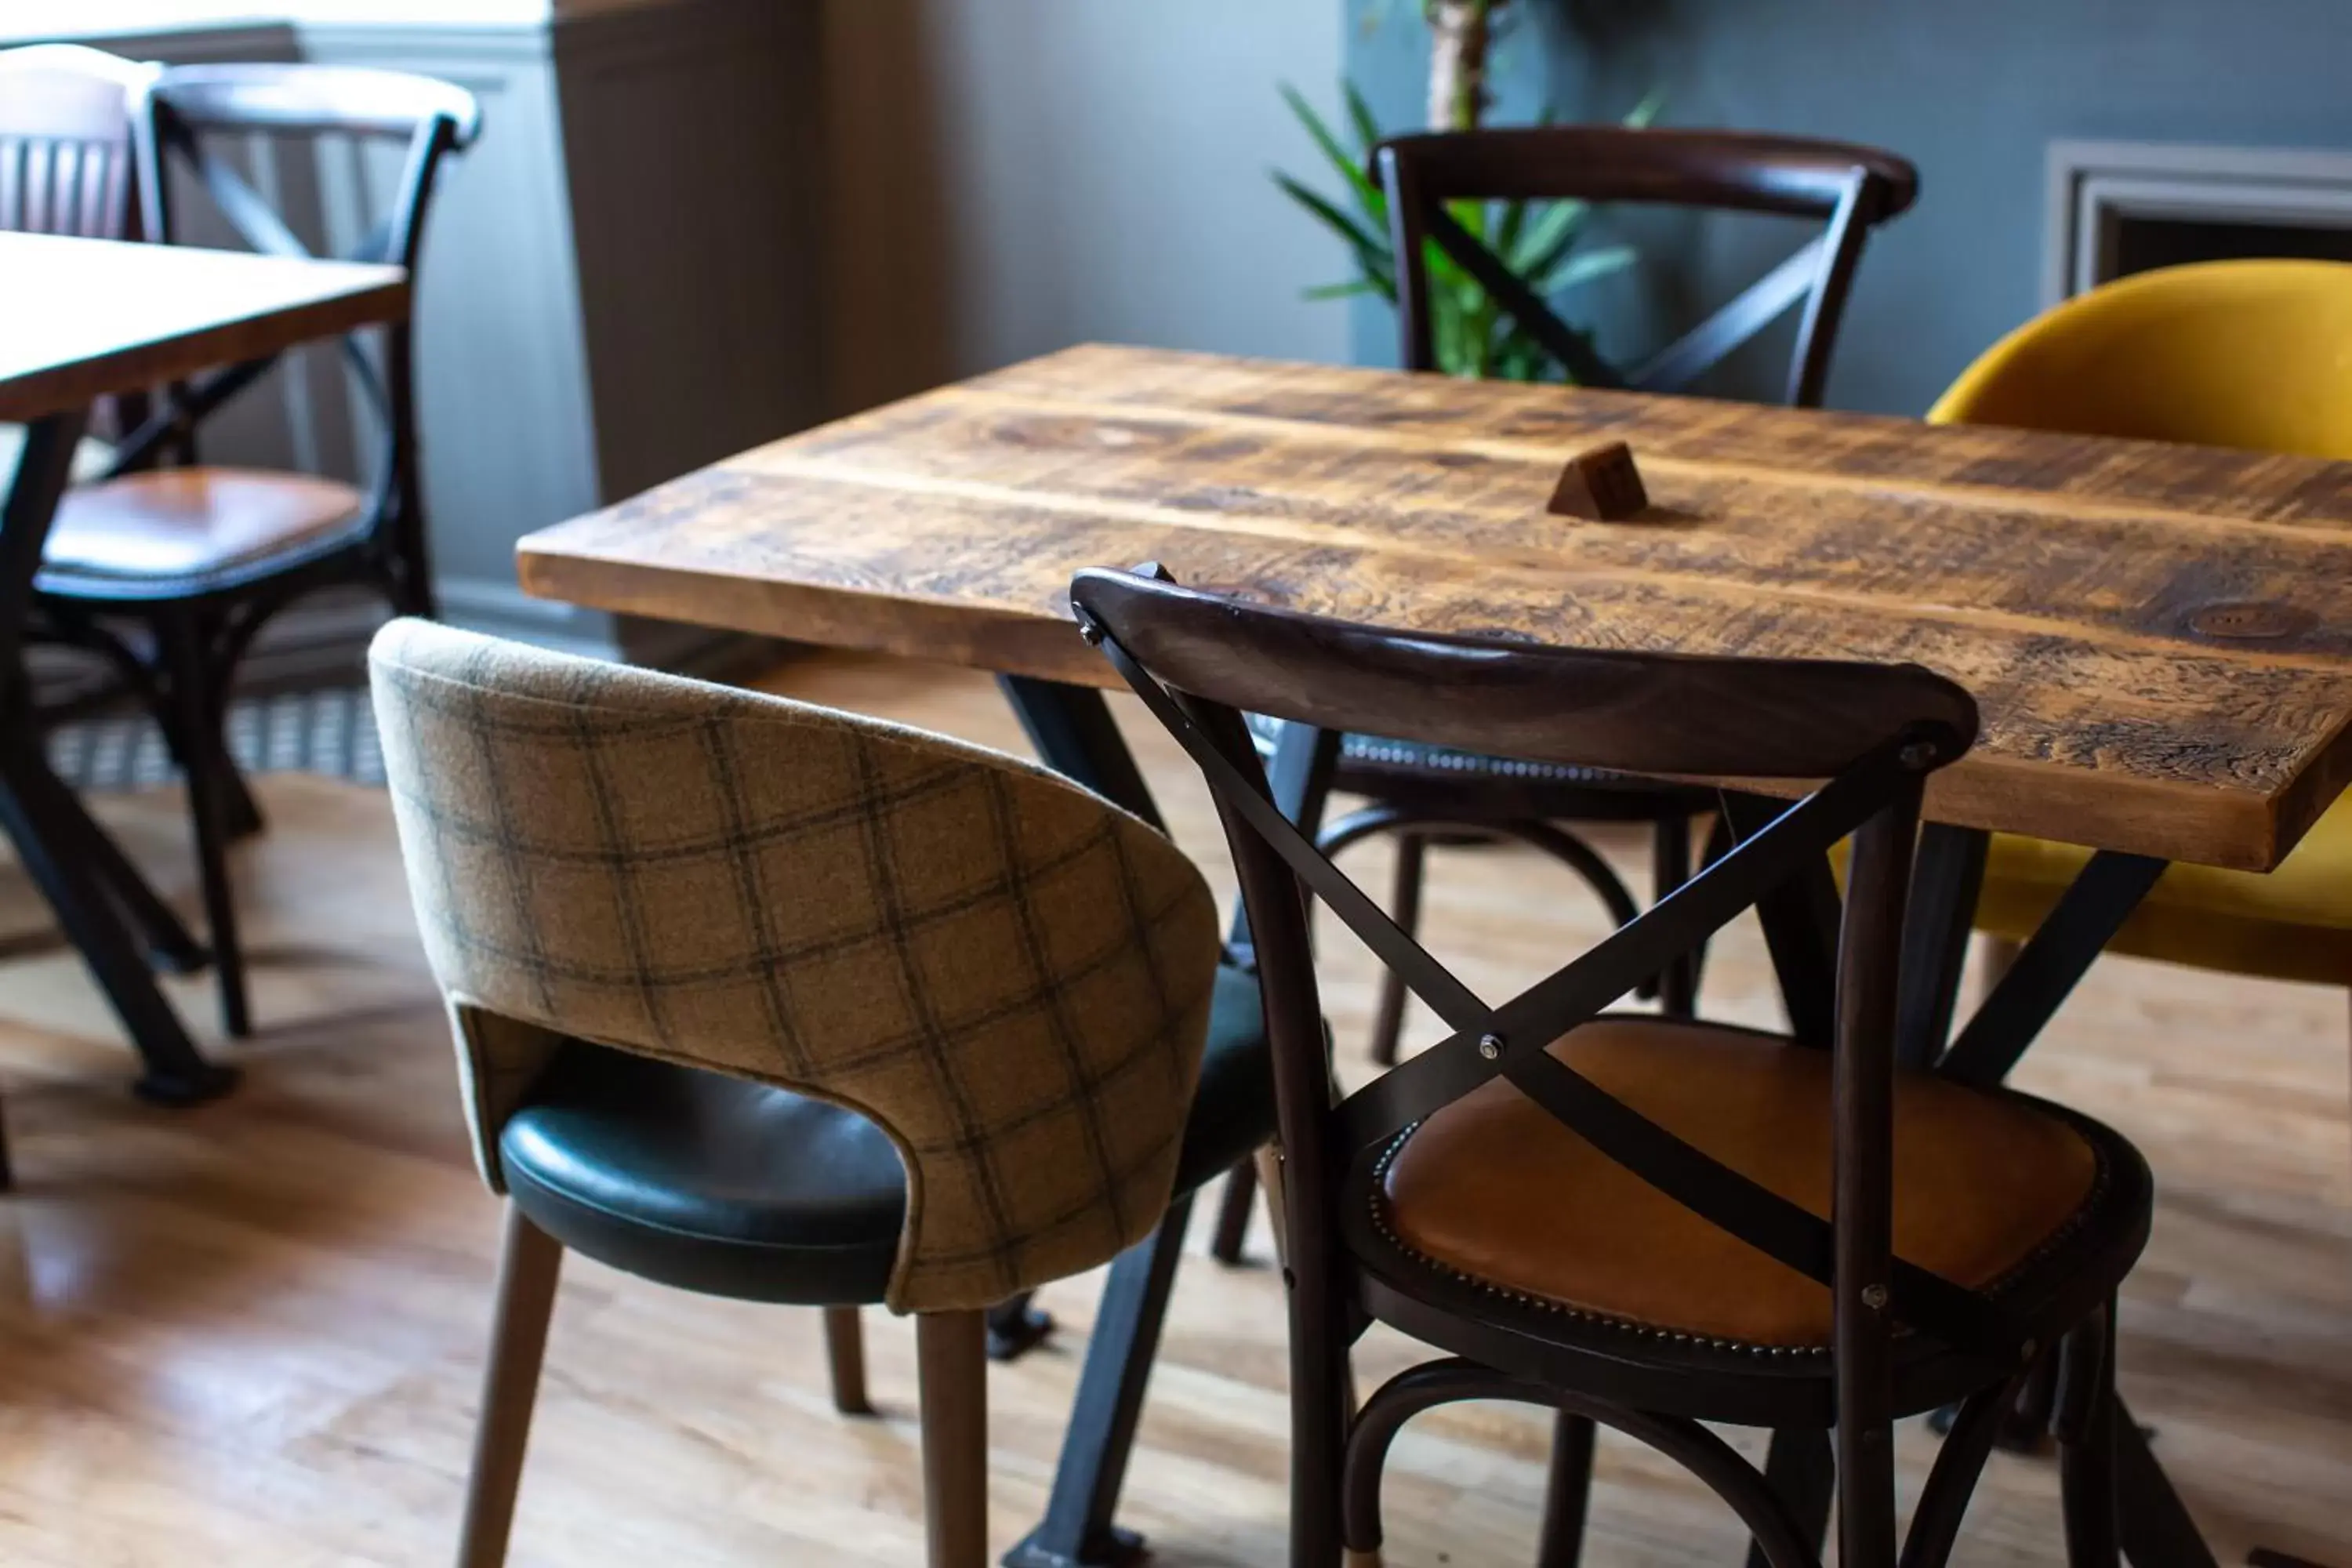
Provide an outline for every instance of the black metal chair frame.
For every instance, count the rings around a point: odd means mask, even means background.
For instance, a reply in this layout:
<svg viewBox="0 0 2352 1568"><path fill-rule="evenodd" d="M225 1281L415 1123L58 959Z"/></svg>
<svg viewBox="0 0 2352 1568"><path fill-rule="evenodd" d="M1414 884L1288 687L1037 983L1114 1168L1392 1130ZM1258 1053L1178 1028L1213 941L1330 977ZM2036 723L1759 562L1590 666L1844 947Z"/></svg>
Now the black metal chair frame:
<svg viewBox="0 0 2352 1568"><path fill-rule="evenodd" d="M2082 1129L2103 1154L2102 1183L2064 1253L2030 1262L1992 1293L1963 1289L1893 1255L1892 1104L1903 924L1924 778L1962 753L1974 738L1975 708L1959 689L1916 668L1580 652L1470 638L1411 637L1193 595L1150 578L1087 572L1071 589L1081 626L1202 770L1217 801L1241 876L1276 1058L1291 1313L1295 1565L1378 1549L1378 1481L1391 1436L1417 1411L1467 1397L1531 1400L1563 1413L1556 1455L1589 1462L1591 1422L1630 1432L1681 1463L1738 1512L1771 1568L1816 1564L1823 1512L1790 1503L1698 1420L1835 1430L1842 1562L1860 1567L1897 1563L1890 1423L1898 1415L1963 1402L1900 1553L1903 1568L1937 1568L1947 1558L1969 1492L2021 1379L2057 1354L2070 1559L2079 1568L2117 1560L2112 1292L2147 1240L2150 1179L2128 1145L2056 1106L2035 1106ZM1373 712L1409 714L1430 741L1465 744L1484 726L1517 755L1685 775L1826 780L1670 898L1532 987L1496 1005L1476 996L1366 897L1275 805L1240 713L1246 710L1328 731ZM1386 1154L1425 1117L1498 1075L1617 1163L1714 1225L1832 1289L1834 1330L1831 1356L1776 1355L1549 1314L1413 1264L1359 1202ZM1836 1201L1827 1221L1750 1182L1609 1095L1545 1049L1852 836L1858 843L1841 946L1832 1059ZM1326 903L1445 1022L1447 1037L1334 1106L1306 917L1311 898ZM1375 1319L1455 1354L1402 1373L1349 1415L1346 1347ZM1593 727L1589 715L1641 681L1654 702L1692 718L1659 737L1622 711ZM1773 742L1714 721L1744 705L1784 721ZM1581 1518L1582 1478L1554 1476L1555 1513ZM1445 689L1457 711L1441 717L1408 694ZM1473 673L1487 700L1465 700L1459 684Z"/></svg>
<svg viewBox="0 0 2352 1568"><path fill-rule="evenodd" d="M351 524L310 543L200 578L117 578L45 567L37 583L45 632L100 656L120 683L45 714L55 724L130 692L155 714L187 779L224 1027L235 1037L249 1033L249 1008L226 855L227 842L259 828L259 814L230 759L223 728L236 666L266 622L295 599L323 588L353 583L380 589L395 613L431 616L435 606L416 455L412 321L405 318L341 340L342 361L381 429L367 501ZM387 214L345 258L416 269L435 184L447 156L470 145L479 130L479 108L464 89L427 78L345 68L226 64L167 68L152 84L139 137L139 184L145 234L167 244L176 236L168 166L176 156L199 178L223 218L257 253L309 258L312 252L245 177L205 141L217 135L342 136L406 143L404 166ZM121 441L110 478L167 463L194 463L201 423L268 373L280 355L229 366L196 382L165 389L158 410ZM122 634L126 620L144 631L143 647ZM362 339L380 338L381 356L372 356Z"/></svg>
<svg viewBox="0 0 2352 1568"><path fill-rule="evenodd" d="M1794 407L1820 405L1843 311L1869 232L1908 208L1917 191L1916 173L1900 158L1866 147L1787 137L1604 126L1564 126L1428 134L1391 139L1374 149L1372 175L1386 191L1398 285L1401 361L1410 370L1437 369L1426 289L1431 246L1475 279L1493 300L1586 385L1681 392L1790 309L1803 308L1784 397ZM1619 374L1454 216L1449 203L1516 199L1646 203L1819 218L1824 231L1628 377ZM1382 741L1350 734L1341 752L1336 784L1373 802L1327 831L1327 851L1384 832L1400 838L1390 907L1408 931L1416 922L1430 843L1512 837L1558 859L1588 883L1622 923L1635 900L1605 861L1556 822L1640 821L1653 825L1653 900L1679 888L1692 872L1691 819L1716 811L1712 793L1579 770L1528 769L1512 777L1502 762L1445 773L1385 756ZM1672 963L1643 994L1659 994L1677 1016L1694 1012L1705 948ZM1393 1063L1406 1000L1402 984L1385 976L1371 1041L1375 1061ZM1236 1249L1246 1194L1229 1202L1226 1237ZM1721 852L1726 839L1718 830L1700 863Z"/></svg>

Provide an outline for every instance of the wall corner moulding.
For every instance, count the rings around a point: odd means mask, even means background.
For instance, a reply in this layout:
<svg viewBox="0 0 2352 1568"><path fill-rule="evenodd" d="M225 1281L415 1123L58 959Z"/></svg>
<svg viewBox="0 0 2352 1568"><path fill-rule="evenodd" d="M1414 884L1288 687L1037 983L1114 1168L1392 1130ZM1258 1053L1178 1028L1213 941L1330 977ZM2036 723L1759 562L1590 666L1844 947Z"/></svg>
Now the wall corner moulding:
<svg viewBox="0 0 2352 1568"><path fill-rule="evenodd" d="M2048 147L2042 302L2044 309L2119 274L2118 242L2126 225L2138 222L2237 225L2253 228L2352 230L2352 152L2301 148L2267 148L2165 142L2059 140Z"/></svg>
<svg viewBox="0 0 2352 1568"><path fill-rule="evenodd" d="M276 0L275 4L215 0L71 0L70 9L61 11L56 0L0 0L0 42L48 37L65 31L91 38L263 25L499 29L536 26L590 16L683 4L687 0Z"/></svg>

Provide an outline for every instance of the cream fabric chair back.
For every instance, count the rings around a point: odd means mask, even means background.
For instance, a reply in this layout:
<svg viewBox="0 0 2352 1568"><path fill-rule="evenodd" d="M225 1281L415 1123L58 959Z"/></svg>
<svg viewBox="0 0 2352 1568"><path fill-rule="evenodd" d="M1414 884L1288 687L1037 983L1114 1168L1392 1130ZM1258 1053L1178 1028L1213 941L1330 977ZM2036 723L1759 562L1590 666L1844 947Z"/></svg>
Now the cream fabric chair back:
<svg viewBox="0 0 2352 1568"><path fill-rule="evenodd" d="M887 1300L901 1312L972 1309L1105 1261L1153 1229L1166 1206L1202 1048L1220 943L1217 910L1196 868L1158 831L1060 777L1006 755L861 717L400 620L379 634L371 655L376 711L413 898L433 969L452 1007L478 1158L499 1189L498 1133L554 1053L572 1038L763 1081L856 1109L892 1136L908 1172L908 1213Z"/></svg>

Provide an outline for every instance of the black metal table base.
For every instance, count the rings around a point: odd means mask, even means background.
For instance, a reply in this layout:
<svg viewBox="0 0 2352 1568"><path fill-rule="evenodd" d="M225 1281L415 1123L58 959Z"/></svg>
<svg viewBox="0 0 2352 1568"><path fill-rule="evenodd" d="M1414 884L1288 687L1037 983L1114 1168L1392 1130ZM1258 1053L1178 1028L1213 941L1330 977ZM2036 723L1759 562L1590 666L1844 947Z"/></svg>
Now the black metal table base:
<svg viewBox="0 0 2352 1568"><path fill-rule="evenodd" d="M1901 1058L1966 1082L1993 1085L2006 1077L2167 868L2162 860L2104 851L2095 855L2021 951L2015 962L1948 1044L1968 934L1980 890L1990 837L1980 830L1935 826L1922 836L1906 940L1897 1037ZM2115 1421L2119 1521L2124 1555L2137 1568L2215 1568L2215 1560L2148 1445L2147 1436L2119 1402ZM2037 1452L2044 1447L2049 1419L2048 1391L2029 1384L2004 1427L2003 1447Z"/></svg>
<svg viewBox="0 0 2352 1568"><path fill-rule="evenodd" d="M1114 1261L1097 1313L1044 1520L1002 1560L1010 1568L1120 1568L1143 1553L1142 1538L1115 1526L1114 1516L1191 1212L1192 1197L1179 1197L1153 1235Z"/></svg>
<svg viewBox="0 0 2352 1568"><path fill-rule="evenodd" d="M155 984L150 964L184 971L202 964L205 953L47 764L35 720L22 652L41 555L85 421L79 412L39 419L27 427L16 473L0 511L0 825L143 1059L138 1094L153 1103L179 1107L215 1099L236 1082L236 1072L205 1059Z"/></svg>
<svg viewBox="0 0 2352 1568"><path fill-rule="evenodd" d="M986 1354L990 1360L1001 1363L1013 1361L1049 1338L1055 1325L1052 1316L1034 1306L1031 1293L1025 1292L996 1306L986 1313Z"/></svg>

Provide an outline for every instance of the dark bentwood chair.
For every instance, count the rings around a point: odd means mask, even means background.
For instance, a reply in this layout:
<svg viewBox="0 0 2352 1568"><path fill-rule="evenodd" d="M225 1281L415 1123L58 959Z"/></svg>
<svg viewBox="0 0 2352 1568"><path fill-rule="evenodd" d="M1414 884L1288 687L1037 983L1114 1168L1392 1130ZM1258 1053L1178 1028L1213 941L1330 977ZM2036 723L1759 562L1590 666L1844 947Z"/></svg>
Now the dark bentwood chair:
<svg viewBox="0 0 2352 1568"><path fill-rule="evenodd" d="M1428 302L1427 247L1433 245L1478 281L1493 300L1587 385L1681 392L1791 309L1801 310L1784 397L1793 406L1820 405L1847 294L1871 229L1907 209L1917 193L1916 171L1900 157L1868 147L1787 137L1727 132L1576 126L1415 135L1391 140L1375 149L1373 174L1387 193L1398 279L1401 361L1408 370L1437 369ZM1819 219L1825 226L1812 241L1630 376L1621 375L1449 213L1447 204L1518 199L1655 204ZM1415 929L1428 847L1435 840L1512 837L1559 859L1591 885L1621 924L1638 906L1602 858L1556 824L1566 821L1648 822L1654 826L1654 898L1664 898L1690 875L1692 820L1716 809L1708 794L1572 768L1414 743L1383 736L1349 734L1341 745L1333 787L1368 796L1371 805L1331 825L1321 840L1330 853L1378 833L1399 836L1390 908L1405 931ZM1406 991L1393 974L1385 980L1371 1044L1376 1062L1395 1061ZM1699 967L1696 954L1657 979L1668 1012L1685 1016L1694 1010Z"/></svg>
<svg viewBox="0 0 2352 1568"><path fill-rule="evenodd" d="M1090 571L1072 584L1079 622L1202 769L1217 800L1240 876L1275 1054L1285 1267L1291 1313L1294 1568L1317 1568L1380 1546L1379 1481L1391 1438L1413 1414L1459 1399L1518 1399L1559 1410L1545 1563L1574 1561L1596 1421L1633 1436L1680 1463L1737 1510L1770 1568L1812 1568L1828 1512L1822 1433L1833 1428L1843 1564L1890 1568L1897 1562L1891 1422L1957 1401L1960 1407L1899 1554L1903 1568L1941 1568L2002 1415L2025 1375L2057 1355L2067 1543L2074 1568L2111 1568L2116 1560L2113 1299L2148 1233L2150 1176L2120 1136L2057 1105L1895 1068L1892 1035L1913 843L1925 780L1972 743L1978 715L1964 690L1918 668L1601 652L1382 630L1195 595L1154 577ZM1634 773L1786 781L1809 792L1673 895L1549 977L1499 1005L1473 994L1274 810L1242 713L1270 713L1328 736L1372 725L1432 744ZM1780 1035L1604 1010L1850 834L1857 842L1840 946L1836 1028L1826 1051ZM1444 1020L1448 1037L1334 1104L1307 931L1308 898L1320 898ZM1348 1345L1375 1319L1445 1352L1348 1408ZM1699 1422L1773 1428L1773 1458L1760 1474Z"/></svg>
<svg viewBox="0 0 2352 1568"><path fill-rule="evenodd" d="M201 422L271 368L273 358L225 369L200 384L167 389L160 412L125 437L110 479L69 490L58 510L37 585L50 631L105 657L125 686L155 710L186 776L225 1029L244 1036L249 1020L226 843L259 826L257 812L230 761L222 729L236 664L264 623L293 599L322 588L354 584L378 589L398 613L431 614L433 600L417 468L411 323L406 319L342 342L351 380L380 428L370 489L314 475L202 466L194 458ZM347 258L415 269L435 183L446 155L471 143L480 121L473 95L444 81L396 72L297 65L227 65L166 69L152 85L139 184L147 236L169 243L180 237L167 165L184 161L225 219L254 250L296 258L311 252L223 153L226 142L248 149L258 137L399 144L404 160L387 210ZM126 621L144 629L143 644L120 635Z"/></svg>
<svg viewBox="0 0 2352 1568"><path fill-rule="evenodd" d="M455 1015L469 1114L485 1177L509 1200L493 1342L458 1563L492 1568L505 1553L560 1262L567 1247L655 1281L708 1295L824 1307L837 1406L865 1414L859 1305L917 1313L926 1492L933 1568L981 1568L986 1548L982 1308L1108 1259L1162 1226L1171 1206L1272 1135L1272 1075L1255 979L1221 960L1217 911L1196 869L1161 834L1065 779L1023 761L877 721L554 654L404 619L379 635L370 660L395 812L425 945Z"/></svg>

